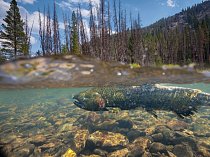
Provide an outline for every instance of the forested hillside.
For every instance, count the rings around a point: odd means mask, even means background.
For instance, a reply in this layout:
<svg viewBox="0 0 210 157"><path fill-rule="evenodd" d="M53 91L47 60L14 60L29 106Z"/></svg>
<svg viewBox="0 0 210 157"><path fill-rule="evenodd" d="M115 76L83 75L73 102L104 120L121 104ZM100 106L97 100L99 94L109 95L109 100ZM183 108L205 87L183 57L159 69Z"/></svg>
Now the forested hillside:
<svg viewBox="0 0 210 157"><path fill-rule="evenodd" d="M56 5L54 1L54 8L52 14L51 14L49 6L47 9L43 9L43 16L39 15L39 28L40 50L35 54L39 56L62 55L70 54L81 55L86 55L99 58L102 60L108 61L113 60L128 63L137 63L143 66L167 64L186 64L194 62L201 64L201 65L210 63L210 1L206 1L189 8L183 9L182 12L168 18L164 18L149 26L141 29L141 18L138 13L137 16L123 8L120 0L108 1L110 0L100 0L99 6L92 6L91 0L89 4L89 17L88 21L82 17L82 10L79 4L77 11L73 11L71 15L64 13L62 18L64 25L64 35L61 35L58 18ZM4 48L1 53L1 58L5 58L3 51L6 50L12 55L5 56L8 60L17 55L12 47L9 52L8 49ZM21 55L27 55L31 52L21 53ZM30 34L25 31L25 34Z"/></svg>
<svg viewBox="0 0 210 157"><path fill-rule="evenodd" d="M159 21L144 29L144 40L149 43L148 46L151 58L150 57L151 62L170 63L177 63L184 64L192 62L196 62L201 64L210 62L210 5L210 1L206 1L202 3L197 5L196 5L191 8L187 8L180 13L168 18L159 20Z"/></svg>

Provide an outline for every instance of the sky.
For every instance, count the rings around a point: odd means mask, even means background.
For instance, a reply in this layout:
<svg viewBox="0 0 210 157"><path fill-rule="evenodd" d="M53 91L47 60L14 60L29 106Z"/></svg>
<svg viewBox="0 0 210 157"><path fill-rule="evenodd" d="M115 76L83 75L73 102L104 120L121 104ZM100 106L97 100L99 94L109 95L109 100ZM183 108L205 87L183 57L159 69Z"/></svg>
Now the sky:
<svg viewBox="0 0 210 157"><path fill-rule="evenodd" d="M202 0L121 0L122 8L126 9L129 15L131 10L133 16L137 16L138 12L140 13L142 27L147 26L155 22L164 17L171 16L179 12L183 9L202 2ZM33 28L31 40L32 48L32 52L35 53L36 51L41 49L40 46L38 31L39 31L39 16L38 12L39 8L42 13L43 13L44 6L49 6L52 13L53 8L53 4L54 0L17 0L20 10L22 18L25 19L27 13L29 26L32 26L33 22ZM60 29L62 33L64 28L62 17L62 12L69 13L69 14L78 7L78 3L80 3L82 8L82 14L86 23L86 27L88 27L88 22L89 17L88 4L89 0L55 0L58 13ZM0 0L0 25L2 24L4 19L6 15L6 11L9 10L10 2L12 0ZM100 0L91 0L94 6L96 6L99 4ZM113 6L112 1L114 0L110 0L111 6ZM62 41L64 37L61 32ZM41 13L42 18L45 16Z"/></svg>

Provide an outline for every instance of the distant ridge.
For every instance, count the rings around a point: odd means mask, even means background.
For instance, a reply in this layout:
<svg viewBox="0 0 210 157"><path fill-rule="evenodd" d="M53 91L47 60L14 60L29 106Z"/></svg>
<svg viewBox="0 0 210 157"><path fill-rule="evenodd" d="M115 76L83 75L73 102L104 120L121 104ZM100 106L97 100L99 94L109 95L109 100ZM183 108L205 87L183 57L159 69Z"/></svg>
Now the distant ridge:
<svg viewBox="0 0 210 157"><path fill-rule="evenodd" d="M184 9L180 12L174 15L167 18L163 18L152 24L144 28L144 29L148 30L159 29L172 29L178 26L181 27L188 25L192 28L194 28L197 24L199 21L203 20L207 17L210 17L210 1L208 0L209 1L205 1L199 4L195 4L194 6Z"/></svg>

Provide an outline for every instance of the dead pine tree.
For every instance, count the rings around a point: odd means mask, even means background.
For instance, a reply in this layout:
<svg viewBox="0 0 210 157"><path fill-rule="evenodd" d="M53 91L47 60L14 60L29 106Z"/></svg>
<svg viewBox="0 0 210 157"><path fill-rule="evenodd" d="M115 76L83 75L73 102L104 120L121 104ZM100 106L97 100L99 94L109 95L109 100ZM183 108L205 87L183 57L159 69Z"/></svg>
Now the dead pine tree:
<svg viewBox="0 0 210 157"><path fill-rule="evenodd" d="M57 15L56 6L55 0L54 0L54 4L53 17L53 50L55 55L59 54L61 51L61 44L60 37L59 26L58 19Z"/></svg>
<svg viewBox="0 0 210 157"><path fill-rule="evenodd" d="M41 13L39 9L39 35L41 44L42 54L44 57L46 55L45 48L45 22L46 24L45 19L45 6L44 8L43 21L42 20Z"/></svg>

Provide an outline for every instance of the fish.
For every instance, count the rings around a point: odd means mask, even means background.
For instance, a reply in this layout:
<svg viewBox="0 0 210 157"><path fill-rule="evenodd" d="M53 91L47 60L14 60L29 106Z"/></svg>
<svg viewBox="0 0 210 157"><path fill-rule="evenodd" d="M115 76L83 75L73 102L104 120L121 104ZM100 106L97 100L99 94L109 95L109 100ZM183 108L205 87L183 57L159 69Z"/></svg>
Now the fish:
<svg viewBox="0 0 210 157"><path fill-rule="evenodd" d="M138 108L142 108L153 115L153 116L157 118L156 110L172 111L180 117L182 118L193 115L197 112L199 106L210 106L210 94L200 91L202 90L181 87L167 86L160 84L144 84L137 86L115 87L116 86L110 87L95 87L79 93L74 96L74 104L80 108L90 111L108 111L112 108L118 108L121 110L130 110Z"/></svg>

